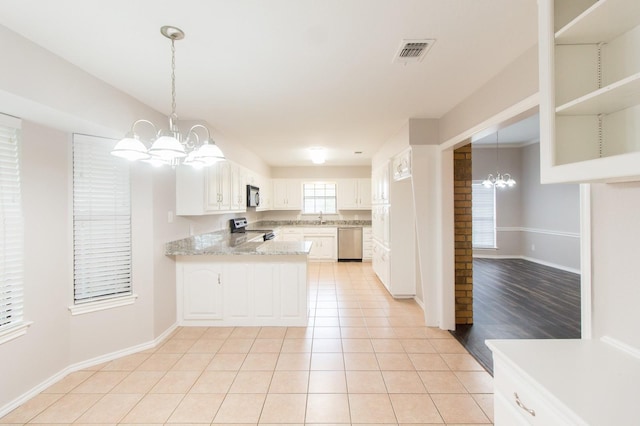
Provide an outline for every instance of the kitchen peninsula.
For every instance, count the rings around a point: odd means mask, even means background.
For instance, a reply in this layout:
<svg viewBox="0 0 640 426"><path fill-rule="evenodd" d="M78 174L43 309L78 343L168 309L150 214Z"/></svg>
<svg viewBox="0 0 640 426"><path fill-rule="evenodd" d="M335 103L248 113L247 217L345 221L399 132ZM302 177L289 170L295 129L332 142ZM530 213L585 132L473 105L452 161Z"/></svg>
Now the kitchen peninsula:
<svg viewBox="0 0 640 426"><path fill-rule="evenodd" d="M306 326L308 318L307 287L307 262L312 243L308 241L262 241L263 233L232 234L227 231L217 231L167 243L165 250L166 255L176 257L177 319L180 326Z"/></svg>

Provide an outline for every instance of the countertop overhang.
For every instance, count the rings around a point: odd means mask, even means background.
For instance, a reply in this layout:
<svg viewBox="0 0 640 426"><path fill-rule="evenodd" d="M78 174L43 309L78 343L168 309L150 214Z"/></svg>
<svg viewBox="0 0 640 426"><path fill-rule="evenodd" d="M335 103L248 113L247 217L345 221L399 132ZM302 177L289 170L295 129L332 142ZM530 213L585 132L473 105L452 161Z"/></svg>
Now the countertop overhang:
<svg viewBox="0 0 640 426"><path fill-rule="evenodd" d="M273 255L277 256L286 255L308 255L311 249L312 241L293 242L291 241L276 241L272 240L264 241L250 241L245 238L241 238L242 234L231 234L220 231L190 237L175 241L170 242L165 245L165 255L170 256L225 255Z"/></svg>

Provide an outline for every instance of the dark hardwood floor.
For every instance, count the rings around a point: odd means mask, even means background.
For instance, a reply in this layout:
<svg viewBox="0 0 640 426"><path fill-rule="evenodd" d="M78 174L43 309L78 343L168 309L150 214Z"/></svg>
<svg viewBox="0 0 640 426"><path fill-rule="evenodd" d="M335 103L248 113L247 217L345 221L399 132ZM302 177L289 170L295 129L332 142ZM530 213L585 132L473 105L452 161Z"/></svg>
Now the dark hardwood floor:
<svg viewBox="0 0 640 426"><path fill-rule="evenodd" d="M491 353L484 343L486 339L532 338L537 339L560 338L580 338L581 320L580 303L580 275L564 271L519 259L474 259L473 265L474 295L474 324L469 326L456 326L456 331L452 333L489 372L493 375L493 363Z"/></svg>

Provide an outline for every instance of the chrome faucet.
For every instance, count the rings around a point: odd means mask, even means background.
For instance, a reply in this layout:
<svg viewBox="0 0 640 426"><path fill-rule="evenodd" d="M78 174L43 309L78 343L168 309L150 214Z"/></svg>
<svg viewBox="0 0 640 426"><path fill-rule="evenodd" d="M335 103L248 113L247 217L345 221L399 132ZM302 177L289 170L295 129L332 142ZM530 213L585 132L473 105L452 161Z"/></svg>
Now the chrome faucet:
<svg viewBox="0 0 640 426"><path fill-rule="evenodd" d="M321 210L320 213L319 218L320 224L324 224L325 222L323 217L323 213Z"/></svg>

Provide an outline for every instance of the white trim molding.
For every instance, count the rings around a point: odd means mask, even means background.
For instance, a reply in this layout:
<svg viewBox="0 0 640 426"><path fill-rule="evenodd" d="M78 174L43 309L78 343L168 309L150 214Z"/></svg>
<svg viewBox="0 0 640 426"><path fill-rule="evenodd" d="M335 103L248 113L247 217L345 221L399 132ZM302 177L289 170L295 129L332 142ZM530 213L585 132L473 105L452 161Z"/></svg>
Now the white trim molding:
<svg viewBox="0 0 640 426"><path fill-rule="evenodd" d="M601 341L636 358L636 359L640 359L640 349L639 349L607 335L600 337Z"/></svg>
<svg viewBox="0 0 640 426"><path fill-rule="evenodd" d="M565 237L576 238L580 238L580 233L570 232L564 231L550 230L537 228L517 227L497 227L496 230L498 232L524 232L541 234Z"/></svg>
<svg viewBox="0 0 640 426"><path fill-rule="evenodd" d="M580 241L581 288L581 335L582 339L592 339L592 273L591 230L591 188L590 184L580 184L580 225L582 237Z"/></svg>
<svg viewBox="0 0 640 426"><path fill-rule="evenodd" d="M133 294L127 296L80 304L69 306L68 308L73 316L109 309L133 304L139 295Z"/></svg>
<svg viewBox="0 0 640 426"><path fill-rule="evenodd" d="M0 344L2 344L17 338L21 336L26 334L28 328L34 322L24 321L19 322L19 323L9 326L4 329L0 330Z"/></svg>
<svg viewBox="0 0 640 426"><path fill-rule="evenodd" d="M157 346L173 333L173 331L177 328L177 324L173 324L159 336L151 341L113 352L67 366L47 379L26 392L4 406L0 407L0 418L4 416L37 395L69 374L78 371L142 351L153 348Z"/></svg>

